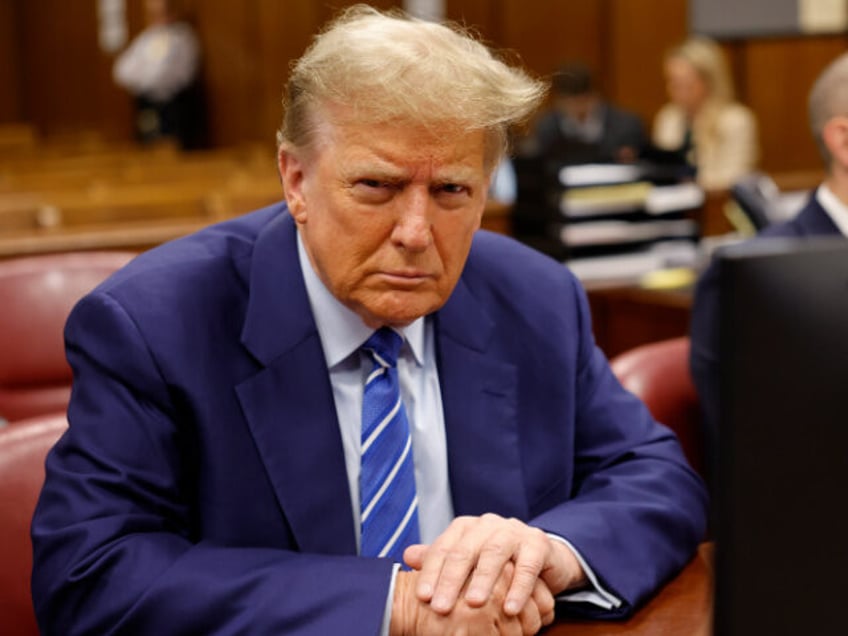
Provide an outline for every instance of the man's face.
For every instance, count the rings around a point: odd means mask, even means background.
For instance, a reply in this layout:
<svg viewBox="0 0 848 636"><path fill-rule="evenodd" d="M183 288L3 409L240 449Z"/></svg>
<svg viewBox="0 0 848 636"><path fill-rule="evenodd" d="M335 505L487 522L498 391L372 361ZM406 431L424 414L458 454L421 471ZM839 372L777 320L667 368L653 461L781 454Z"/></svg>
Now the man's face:
<svg viewBox="0 0 848 636"><path fill-rule="evenodd" d="M597 97L591 93L581 95L564 95L557 98L557 106L565 115L575 121L582 123L586 121L591 114L596 105Z"/></svg>
<svg viewBox="0 0 848 636"><path fill-rule="evenodd" d="M447 301L464 267L474 232L479 228L488 186L488 174L484 167L484 132L440 131L438 135L409 123L363 124L348 120L344 109L335 109L332 124L325 122L320 128L315 148L307 151L281 150L280 167L290 211L298 224L310 261L326 287L369 326L404 325L439 308Z"/></svg>

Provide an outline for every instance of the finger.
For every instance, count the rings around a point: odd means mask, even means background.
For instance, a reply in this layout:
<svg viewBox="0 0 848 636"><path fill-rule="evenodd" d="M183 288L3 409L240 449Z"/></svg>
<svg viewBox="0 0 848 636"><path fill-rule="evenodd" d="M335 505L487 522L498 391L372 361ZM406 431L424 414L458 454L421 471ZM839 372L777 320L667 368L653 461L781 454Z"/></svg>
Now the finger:
<svg viewBox="0 0 848 636"><path fill-rule="evenodd" d="M462 592L476 575L477 586L472 598L471 606L481 606L489 599L494 582L500 576L504 563L508 562L520 544L510 534L515 531L510 522L499 516L491 513L477 518L469 518L462 526L463 532L457 534L458 538L445 556L431 602L436 611L446 613L451 610ZM481 564L481 556L486 553L486 560ZM477 567L483 567L478 576Z"/></svg>
<svg viewBox="0 0 848 636"><path fill-rule="evenodd" d="M407 566L418 571L422 566L425 555L429 546L424 544L415 544L407 547L403 554L403 559Z"/></svg>
<svg viewBox="0 0 848 636"><path fill-rule="evenodd" d="M432 602L437 587L440 583L445 561L459 543L470 522L468 517L458 517L449 526L426 550L421 560L420 571L416 588L416 596L423 602Z"/></svg>
<svg viewBox="0 0 848 636"><path fill-rule="evenodd" d="M433 590L433 594L430 603L435 612L446 614L451 611L459 597L461 592L465 587L476 562L477 554L477 547L472 540L468 539L459 542L444 554L441 570Z"/></svg>
<svg viewBox="0 0 848 636"><path fill-rule="evenodd" d="M515 563L515 571L504 605L504 612L508 615L513 616L518 614L527 602L533 592L537 580L551 553L550 539L542 531L535 528L527 527Z"/></svg>
<svg viewBox="0 0 848 636"><path fill-rule="evenodd" d="M541 580L537 580L531 597L517 617L521 625L523 635L535 634L544 626L549 625L553 622L555 601L549 589Z"/></svg>
<svg viewBox="0 0 848 636"><path fill-rule="evenodd" d="M537 580L531 599L531 602L535 604L539 612L541 621L543 625L548 625L552 623L555 617L555 598L546 584L542 580Z"/></svg>
<svg viewBox="0 0 848 636"><path fill-rule="evenodd" d="M508 635L527 636L534 634L541 628L541 623L537 626L533 607L529 607L533 603L529 603L525 614L512 617L502 615L498 622L498 632L500 636ZM514 574L514 566L512 562L507 562L501 571L492 591L492 604L496 607L501 607Z"/></svg>
<svg viewBox="0 0 848 636"><path fill-rule="evenodd" d="M479 607L486 603L490 597L493 589L505 566L521 546L517 537L510 532L501 531L494 534L486 540L481 549L465 595L466 602L473 607Z"/></svg>
<svg viewBox="0 0 848 636"><path fill-rule="evenodd" d="M537 633L542 628L543 624L539 609L535 603L531 599L524 607L517 617L521 627L522 633L529 636Z"/></svg>

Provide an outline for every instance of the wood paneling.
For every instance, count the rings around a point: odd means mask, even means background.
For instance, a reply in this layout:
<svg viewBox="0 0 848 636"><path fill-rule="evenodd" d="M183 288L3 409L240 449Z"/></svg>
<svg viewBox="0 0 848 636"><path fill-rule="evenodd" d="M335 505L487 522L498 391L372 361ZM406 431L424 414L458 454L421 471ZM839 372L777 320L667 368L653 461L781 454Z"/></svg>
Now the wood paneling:
<svg viewBox="0 0 848 636"><path fill-rule="evenodd" d="M588 298L592 317L593 329L597 345L610 358L643 344L688 335L692 296L692 289L672 290L649 290L633 287L592 289L589 285Z"/></svg>
<svg viewBox="0 0 848 636"><path fill-rule="evenodd" d="M610 33L607 65L605 71L609 77L609 87L608 95L613 102L632 110L641 116L646 125L650 128L655 113L665 101L666 97L662 68L662 60L667 49L685 38L687 34L687 3L683 0L611 0L611 9L608 17Z"/></svg>
<svg viewBox="0 0 848 636"><path fill-rule="evenodd" d="M130 100L111 81L111 59L98 48L96 2L72 3L61 0L41 0L34 2L17 1L17 5L21 46L21 75L23 79L23 106L26 117L46 135L74 132L84 129L98 129L107 137L127 138L130 128Z"/></svg>
<svg viewBox="0 0 848 636"><path fill-rule="evenodd" d="M261 108L260 101L258 73L265 60L258 59L255 17L256 2L232 2L228 0L207 0L197 11L194 19L203 51L203 73L209 125L210 142L215 145L230 145L242 139L257 139L256 127L258 123L257 110Z"/></svg>
<svg viewBox="0 0 848 636"><path fill-rule="evenodd" d="M605 31L604 10L607 5L607 0L570 0L566 2L529 2L525 0L501 0L502 12L502 40L496 44L519 53L527 67L536 74L551 75L562 61L576 59L582 60L594 70L602 72L605 46Z"/></svg>
<svg viewBox="0 0 848 636"><path fill-rule="evenodd" d="M310 42L314 33L341 8L354 4L353 0L282 2L278 0L255 0L240 2L225 0L205 0L195 4L195 21L204 51L204 76L210 120L210 137L213 145L230 145L246 141L263 141L272 146L281 116L281 98L291 60L298 58ZM397 6L399 2L383 0L372 4L381 8Z"/></svg>
<svg viewBox="0 0 848 636"><path fill-rule="evenodd" d="M503 42L503 10L504 0L448 0L446 10L448 19L464 25L481 35L486 42L490 44Z"/></svg>
<svg viewBox="0 0 848 636"><path fill-rule="evenodd" d="M770 172L801 170L819 167L821 162L810 132L807 116L807 99L809 91L817 75L831 60L848 49L848 40L843 36L832 37L822 36L813 38L781 38L749 40L744 45L744 72L747 79L740 92L744 100L755 112L759 121L763 169Z"/></svg>
<svg viewBox="0 0 848 636"><path fill-rule="evenodd" d="M16 27L18 23L17 6L14 0L0 0L0 88L0 123L20 121L24 116L23 106L21 97L19 44L18 31Z"/></svg>
<svg viewBox="0 0 848 636"><path fill-rule="evenodd" d="M614 102L637 112L649 127L655 112L666 99L660 63L666 49L687 35L687 1L680 0L446 0L448 17L473 27L493 46L515 52L535 75L548 76L566 59L580 58L596 71L602 90ZM96 127L109 138L130 139L132 114L130 98L111 81L112 58L97 47L96 2L0 0L0 81L5 89L0 100L0 121L24 117L45 134ZM301 54L318 28L340 8L352 4L354 0L194 0L189 3L204 50L204 80L208 101L211 143L219 146L259 140L272 146L281 113L280 100L291 60ZM740 97L753 108L760 122L764 169L776 171L814 169L819 165L806 123L806 91L823 65L846 48L845 36L804 37L738 40L723 43L731 58ZM141 29L142 0L127 0L131 37ZM402 5L402 0L379 0L373 4L382 8Z"/></svg>

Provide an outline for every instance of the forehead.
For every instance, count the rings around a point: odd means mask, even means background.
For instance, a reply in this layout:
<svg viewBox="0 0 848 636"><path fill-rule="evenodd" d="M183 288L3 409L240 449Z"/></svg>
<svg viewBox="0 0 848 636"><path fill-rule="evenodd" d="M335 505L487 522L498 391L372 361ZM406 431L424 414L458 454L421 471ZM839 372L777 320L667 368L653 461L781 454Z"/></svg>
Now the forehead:
<svg viewBox="0 0 848 636"><path fill-rule="evenodd" d="M367 118L357 120L349 109L337 108L322 115L315 128L315 148L321 154L332 154L335 159L348 165L359 164L410 166L428 165L433 168L475 170L483 171L486 147L486 136L483 130L467 130L457 123L442 122L437 125L424 125L405 119L382 121L371 121Z"/></svg>
<svg viewBox="0 0 848 636"><path fill-rule="evenodd" d="M668 73L676 78L697 79L699 78L699 74L695 67L687 60L678 56L669 58L666 62L666 71Z"/></svg>

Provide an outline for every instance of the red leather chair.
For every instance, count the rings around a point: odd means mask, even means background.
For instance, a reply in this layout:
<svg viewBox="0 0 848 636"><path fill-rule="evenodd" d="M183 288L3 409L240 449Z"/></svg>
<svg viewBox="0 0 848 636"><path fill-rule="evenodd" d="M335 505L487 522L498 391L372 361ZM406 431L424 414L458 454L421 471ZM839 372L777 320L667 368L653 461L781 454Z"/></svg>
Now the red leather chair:
<svg viewBox="0 0 848 636"><path fill-rule="evenodd" d="M642 400L651 412L655 419L668 426L677 434L690 465L704 477L705 470L704 444L698 395L692 381L689 369L689 357L690 343L688 337L680 337L643 345L618 355L610 361L612 369L624 387Z"/></svg>
<svg viewBox="0 0 848 636"><path fill-rule="evenodd" d="M64 413L38 416L0 428L0 630L4 635L15 636L38 635L31 598L30 585L32 565L32 551L30 535L30 524L38 496L44 480L44 461L48 451L67 427L67 421Z"/></svg>
<svg viewBox="0 0 848 636"><path fill-rule="evenodd" d="M112 273L127 263L136 254L129 252L77 252L16 258L0 261L0 374L0 418L12 421L39 414L57 412L66 408L70 392L71 372L64 355L63 331L65 320L78 299Z"/></svg>

